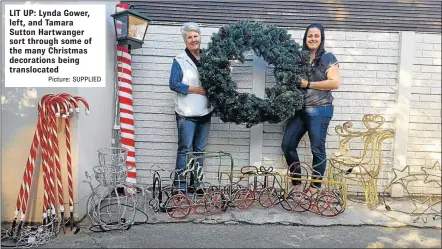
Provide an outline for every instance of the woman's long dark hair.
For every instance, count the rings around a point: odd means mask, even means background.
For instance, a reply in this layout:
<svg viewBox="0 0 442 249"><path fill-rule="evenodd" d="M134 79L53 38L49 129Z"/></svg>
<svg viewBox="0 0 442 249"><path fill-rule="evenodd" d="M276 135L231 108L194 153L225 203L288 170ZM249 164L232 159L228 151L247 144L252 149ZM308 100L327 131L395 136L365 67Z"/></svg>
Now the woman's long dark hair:
<svg viewBox="0 0 442 249"><path fill-rule="evenodd" d="M302 50L309 50L306 43L308 31L312 28L316 28L320 30L321 36L321 42L315 54L315 58L313 62L316 66L322 56L325 52L324 46L325 36L324 27L320 24L311 24L306 28L305 33L303 39L303 46Z"/></svg>

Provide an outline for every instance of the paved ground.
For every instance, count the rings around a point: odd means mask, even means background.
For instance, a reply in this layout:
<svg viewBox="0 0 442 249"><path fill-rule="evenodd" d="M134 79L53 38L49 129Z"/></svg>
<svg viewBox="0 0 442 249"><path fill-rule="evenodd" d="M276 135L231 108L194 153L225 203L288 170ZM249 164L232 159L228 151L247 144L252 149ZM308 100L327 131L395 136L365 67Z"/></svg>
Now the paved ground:
<svg viewBox="0 0 442 249"><path fill-rule="evenodd" d="M271 224L294 225L320 226L339 225L349 226L368 225L375 225L391 227L402 227L407 226L433 228L441 228L441 221L440 216L428 215L415 215L425 210L429 213L436 212L432 210L427 210L427 206L416 204L416 206L412 205L409 200L391 200L386 201L391 208L389 212L381 203L376 210L369 210L365 204L353 201L348 201L345 211L337 216L333 217L326 217L309 212L288 212L279 205L266 210L259 205L255 205L250 209L246 211L239 210L235 208L230 208L225 212L218 215L201 215L191 214L183 221L191 221L195 223L202 223L219 224L233 222L238 222L248 224ZM148 213L149 221L155 223L166 223L174 221L165 213L151 213L151 209L148 205L145 211ZM138 211L136 220L141 221L144 217ZM441 210L440 202L434 209Z"/></svg>
<svg viewBox="0 0 442 249"><path fill-rule="evenodd" d="M278 206L268 209L256 206L247 211L243 211L232 208L218 215L200 215L192 214L183 220L172 219L165 213L154 213L150 206L139 205L135 217L137 222L143 221L146 217L141 211L147 212L149 224L135 225L128 230L120 230L102 233L93 232L88 229L90 221L87 217L81 225L81 230L77 235L60 233L55 241L43 246L49 248L115 248L119 247L180 248L201 248L208 247L227 248L254 247L258 248L305 247L378 247L428 247L441 248L441 223L440 216L428 215L423 216L409 215L416 212L427 210L428 205L412 205L409 201L389 200L389 205L392 211L388 211L383 204L375 210L370 210L364 204L352 201L348 202L345 212L335 217L325 217L309 212L289 212ZM103 208L103 218L110 217L111 211L106 212ZM130 212L125 208L125 218L130 219ZM433 212L440 210L440 205L434 207ZM122 217L114 213L113 217ZM403 210L399 212L393 210Z"/></svg>
<svg viewBox="0 0 442 249"><path fill-rule="evenodd" d="M48 248L137 248L143 247L148 248L272 248L293 248L301 247L318 248L323 247L335 248L339 247L352 248L381 248L388 247L427 248L441 248L441 229L408 227L394 228L371 226L332 226L324 227L281 225L253 225L239 224L233 225L211 224L176 223L171 224L138 225L131 228L127 231L114 231L102 233L96 233L86 230L74 235L59 236L58 240L41 247Z"/></svg>

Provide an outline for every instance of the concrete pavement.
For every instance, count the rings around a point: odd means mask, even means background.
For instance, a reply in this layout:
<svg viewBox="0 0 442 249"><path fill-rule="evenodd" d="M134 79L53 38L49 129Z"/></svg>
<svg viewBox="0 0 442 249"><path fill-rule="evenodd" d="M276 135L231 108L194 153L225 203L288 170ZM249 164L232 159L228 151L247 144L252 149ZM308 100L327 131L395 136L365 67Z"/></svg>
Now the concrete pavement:
<svg viewBox="0 0 442 249"><path fill-rule="evenodd" d="M415 206L408 200L389 199L388 203L392 210L402 210L407 212L388 211L384 205L379 205L377 210L369 210L365 204L351 201L347 202L347 209L341 214L334 217L325 217L309 212L289 212L278 206L269 209L265 209L257 205L246 211L228 208L226 212L216 215L203 215L191 214L186 219L180 220L170 218L166 213L159 212L155 213L149 205L144 205L143 201L139 199L136 215L137 224L147 220L142 211L146 211L148 224L133 226L128 230L119 230L102 233L95 233L89 230L91 224L88 217L80 224L81 232L75 235L65 235L61 232L55 241L43 246L46 247L68 247L137 247L146 246L151 248L158 247L306 247L407 247L411 246L424 247L440 247L441 227L441 219L433 219L432 215L419 217L410 215L413 211L418 212L425 210L426 205L419 205ZM440 204L432 209L440 210Z"/></svg>
<svg viewBox="0 0 442 249"><path fill-rule="evenodd" d="M242 211L234 208L230 208L225 212L218 215L201 215L191 214L183 221L191 221L195 223L210 223L214 224L221 223L235 223L237 222L249 224L272 224L322 226L337 225L349 226L368 225L374 225L390 227L394 227L413 226L418 227L441 228L441 219L433 219L434 215L423 216L410 215L413 211L418 212L423 212L427 207L418 203L416 207L408 200L400 200L388 198L387 202L390 206L392 211L388 211L384 205L379 205L376 210L371 210L363 203L348 201L346 210L340 215L333 217L325 217L307 211L301 213L285 211L280 205L269 209L262 208L259 204L246 211ZM148 205L147 210L149 218L151 223L162 223L177 222L164 213L153 213ZM437 210L441 210L440 204L432 208ZM141 214L139 214L138 220L142 220ZM431 209L426 211L435 213ZM398 210L405 211L405 213L397 211Z"/></svg>
<svg viewBox="0 0 442 249"><path fill-rule="evenodd" d="M393 228L370 226L329 226L325 227L280 225L255 225L239 224L235 225L215 224L214 225L188 223L144 225L133 226L129 231L114 231L102 233L94 233L85 229L76 235L60 236L52 243L42 246L42 248L164 248L299 248L382 248L386 247L427 248L441 248L441 229L406 227L397 227Z"/></svg>

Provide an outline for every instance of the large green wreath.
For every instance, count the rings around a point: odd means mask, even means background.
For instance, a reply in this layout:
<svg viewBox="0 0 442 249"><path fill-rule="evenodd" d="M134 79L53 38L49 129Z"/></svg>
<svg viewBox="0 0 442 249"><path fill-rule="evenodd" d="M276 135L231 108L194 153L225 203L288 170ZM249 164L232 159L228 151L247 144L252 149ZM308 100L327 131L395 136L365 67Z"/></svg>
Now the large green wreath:
<svg viewBox="0 0 442 249"><path fill-rule="evenodd" d="M259 22L239 21L219 29L218 33L214 33L207 48L202 50L201 57L202 67L199 68L200 80L210 103L223 122L232 122L238 124L246 124L247 128L262 122L278 123L294 115L296 111L302 108L304 97L304 91L300 88L301 78L307 79L311 69L309 65L309 54L301 50L299 45L294 41L285 29L279 28L275 25L270 25ZM273 88L265 88L266 98L262 99L253 94L237 92L237 86L231 76L230 65L230 60L238 60L245 63L244 52L251 50L258 56L262 56L267 63L273 65L276 84Z"/></svg>

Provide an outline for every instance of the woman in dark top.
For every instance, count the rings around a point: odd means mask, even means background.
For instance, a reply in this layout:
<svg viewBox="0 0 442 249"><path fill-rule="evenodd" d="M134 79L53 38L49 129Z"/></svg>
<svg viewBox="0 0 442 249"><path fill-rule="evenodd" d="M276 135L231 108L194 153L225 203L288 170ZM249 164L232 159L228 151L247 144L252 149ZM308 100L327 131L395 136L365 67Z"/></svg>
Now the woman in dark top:
<svg viewBox="0 0 442 249"><path fill-rule="evenodd" d="M315 70L309 80L303 78L301 88L306 92L303 109L297 111L295 116L288 119L286 125L283 140L281 146L287 163L293 176L302 178L297 149L299 143L304 134L308 132L313 158L313 179L321 180L326 168L326 139L328 126L333 114L333 97L331 91L340 88L340 76L338 62L335 56L330 52L326 52L324 48L325 39L323 26L319 24L312 24L306 28L303 40L303 50L310 50L310 61ZM312 182L307 190L310 195L314 195L322 185L318 182ZM299 190L303 190L300 181L292 181L292 184Z"/></svg>

